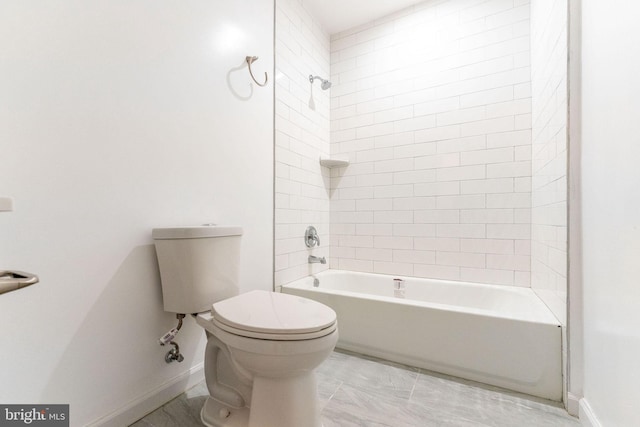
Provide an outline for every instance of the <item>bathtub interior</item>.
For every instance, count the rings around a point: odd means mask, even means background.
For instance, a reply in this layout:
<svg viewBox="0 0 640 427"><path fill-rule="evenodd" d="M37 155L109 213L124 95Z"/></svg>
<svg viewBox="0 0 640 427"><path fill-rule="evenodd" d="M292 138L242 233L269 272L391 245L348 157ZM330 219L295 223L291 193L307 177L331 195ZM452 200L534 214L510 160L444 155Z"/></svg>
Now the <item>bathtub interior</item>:
<svg viewBox="0 0 640 427"><path fill-rule="evenodd" d="M305 289L311 292L324 292L356 296L369 299L386 298L397 301L398 297L394 293L393 279L403 279L405 289L403 297L403 303L428 306L439 309L468 312L479 314L554 325L560 325L559 321L549 309L530 288L524 288L485 284L420 278L334 270L327 270L321 273L287 284L283 288L296 288ZM314 286L314 279L318 280L318 287Z"/></svg>
<svg viewBox="0 0 640 427"><path fill-rule="evenodd" d="M317 300L333 308L338 316L339 340L337 347L344 349L496 386L544 398L558 401L562 400L561 335L560 324L550 311L530 289L402 277L406 287L405 298L394 297L393 280L396 276L328 270L313 277L308 277L283 286L281 291ZM319 279L319 287L313 287L314 278Z"/></svg>

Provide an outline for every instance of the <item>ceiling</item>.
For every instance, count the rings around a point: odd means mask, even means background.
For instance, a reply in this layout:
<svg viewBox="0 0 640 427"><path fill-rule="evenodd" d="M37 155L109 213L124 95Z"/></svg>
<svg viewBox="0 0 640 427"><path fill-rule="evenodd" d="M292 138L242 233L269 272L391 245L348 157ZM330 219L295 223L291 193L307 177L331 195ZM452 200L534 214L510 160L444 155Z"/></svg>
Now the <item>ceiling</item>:
<svg viewBox="0 0 640 427"><path fill-rule="evenodd" d="M304 4L319 21L329 34L334 34L371 21L419 2L421 0L303 0Z"/></svg>

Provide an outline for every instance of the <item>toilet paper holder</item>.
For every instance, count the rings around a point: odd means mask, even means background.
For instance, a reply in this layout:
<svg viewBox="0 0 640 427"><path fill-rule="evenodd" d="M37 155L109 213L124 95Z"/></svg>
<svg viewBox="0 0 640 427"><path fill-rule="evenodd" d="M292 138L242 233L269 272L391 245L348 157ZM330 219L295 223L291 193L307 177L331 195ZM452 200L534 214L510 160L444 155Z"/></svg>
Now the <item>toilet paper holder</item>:
<svg viewBox="0 0 640 427"><path fill-rule="evenodd" d="M23 288L35 284L39 282L39 279L37 275L20 271L0 270L0 294Z"/></svg>

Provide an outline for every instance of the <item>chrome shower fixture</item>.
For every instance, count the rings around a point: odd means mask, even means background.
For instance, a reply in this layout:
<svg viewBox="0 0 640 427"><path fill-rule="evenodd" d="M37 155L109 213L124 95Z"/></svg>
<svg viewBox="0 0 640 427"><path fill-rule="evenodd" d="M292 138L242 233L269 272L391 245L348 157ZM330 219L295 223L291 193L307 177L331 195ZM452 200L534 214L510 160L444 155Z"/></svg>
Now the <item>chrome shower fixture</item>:
<svg viewBox="0 0 640 427"><path fill-rule="evenodd" d="M332 84L329 80L324 79L319 76L317 76L309 75L309 80L313 85L313 83L315 79L319 79L321 82L321 86L322 90L326 90L330 88Z"/></svg>

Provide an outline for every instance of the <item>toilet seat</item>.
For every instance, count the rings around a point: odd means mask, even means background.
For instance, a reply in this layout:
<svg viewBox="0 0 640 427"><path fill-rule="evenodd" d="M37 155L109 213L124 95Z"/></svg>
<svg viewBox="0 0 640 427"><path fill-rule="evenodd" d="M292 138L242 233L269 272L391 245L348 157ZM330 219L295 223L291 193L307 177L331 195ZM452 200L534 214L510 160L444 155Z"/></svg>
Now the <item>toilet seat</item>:
<svg viewBox="0 0 640 427"><path fill-rule="evenodd" d="M289 341L295 341L313 339L325 336L336 330L336 313L330 308L315 301L287 294L263 291L253 291L213 304L211 313L212 317L211 321L219 328L232 334L245 337L268 340Z"/></svg>

